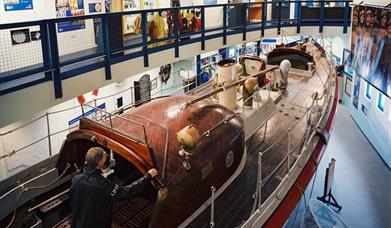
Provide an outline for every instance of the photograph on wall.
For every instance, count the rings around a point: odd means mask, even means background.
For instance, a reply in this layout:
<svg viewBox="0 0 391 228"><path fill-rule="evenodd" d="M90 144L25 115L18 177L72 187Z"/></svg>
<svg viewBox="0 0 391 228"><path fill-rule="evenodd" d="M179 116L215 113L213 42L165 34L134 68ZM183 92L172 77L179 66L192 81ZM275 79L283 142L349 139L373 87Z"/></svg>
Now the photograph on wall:
<svg viewBox="0 0 391 228"><path fill-rule="evenodd" d="M17 30L13 30L9 33L11 33L11 37L12 45L16 45L30 42L30 34L29 29L21 29Z"/></svg>
<svg viewBox="0 0 391 228"><path fill-rule="evenodd" d="M366 108L367 107L362 104L361 106L361 110L364 115L367 116L368 114L368 109Z"/></svg>
<svg viewBox="0 0 391 228"><path fill-rule="evenodd" d="M24 10L29 10L33 9L33 0L4 0L4 7L5 11L9 11Z"/></svg>
<svg viewBox="0 0 391 228"><path fill-rule="evenodd" d="M56 16L59 17L69 17L80 16L85 15L84 6L83 0L71 0L73 1L65 0L56 0L55 4L56 8ZM85 21L83 20L70 20L68 21L60 22L57 24L58 32L64 32L76 30L85 28Z"/></svg>
<svg viewBox="0 0 391 228"><path fill-rule="evenodd" d="M102 11L102 5L99 1L98 3L90 3L88 4L89 12L90 13L101 13Z"/></svg>
<svg viewBox="0 0 391 228"><path fill-rule="evenodd" d="M357 111L358 107L359 100L360 86L360 77L356 75L354 78L353 96L353 102L352 100L353 105L356 109Z"/></svg>
<svg viewBox="0 0 391 228"><path fill-rule="evenodd" d="M139 32L138 26L135 25L141 23L136 23L136 20L140 20L142 18L137 14L129 14L131 15L127 15L123 16L123 33L126 34L134 33ZM124 0L123 3L123 11L130 11L139 10L141 9L140 0Z"/></svg>
<svg viewBox="0 0 391 228"><path fill-rule="evenodd" d="M40 31L32 31L31 33L30 31L30 36L32 41L37 41L41 39L41 36Z"/></svg>
<svg viewBox="0 0 391 228"><path fill-rule="evenodd" d="M344 67L344 72L347 74L351 76L353 76L352 59L352 55L350 51L346 49L344 49L343 52L343 63L342 63Z"/></svg>
<svg viewBox="0 0 391 228"><path fill-rule="evenodd" d="M345 94L350 97L351 97L352 87L352 79L348 77L345 77Z"/></svg>
<svg viewBox="0 0 391 228"><path fill-rule="evenodd" d="M143 9L153 9L158 7L158 3L157 0L145 0L143 1L144 3Z"/></svg>
<svg viewBox="0 0 391 228"><path fill-rule="evenodd" d="M355 73L363 78L379 90L391 97L391 62L389 59L389 53L391 53L391 9L370 7L366 6L355 6L353 9L351 51L353 55L352 62L352 67Z"/></svg>

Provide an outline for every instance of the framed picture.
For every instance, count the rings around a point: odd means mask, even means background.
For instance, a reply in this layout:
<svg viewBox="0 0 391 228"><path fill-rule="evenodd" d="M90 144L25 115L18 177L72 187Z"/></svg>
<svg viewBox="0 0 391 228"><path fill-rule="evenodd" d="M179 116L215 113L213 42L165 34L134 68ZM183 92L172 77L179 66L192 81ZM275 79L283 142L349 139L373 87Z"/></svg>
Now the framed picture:
<svg viewBox="0 0 391 228"><path fill-rule="evenodd" d="M352 60L353 58L351 52L347 49L344 49L343 52L343 60L342 64L344 67L344 73L345 73L350 76L353 76Z"/></svg>
<svg viewBox="0 0 391 228"><path fill-rule="evenodd" d="M33 41L37 41L41 39L41 36L40 31L32 31L31 33L30 31L31 40Z"/></svg>
<svg viewBox="0 0 391 228"><path fill-rule="evenodd" d="M31 38L30 39L30 34L29 29L22 29L18 30L14 30L10 31L11 35L11 37L12 45L16 45L30 42Z"/></svg>
<svg viewBox="0 0 391 228"><path fill-rule="evenodd" d="M345 94L350 97L351 97L352 85L352 79L348 77L345 77Z"/></svg>
<svg viewBox="0 0 391 228"><path fill-rule="evenodd" d="M150 89L152 90L156 88L157 88L157 78L156 78L152 80L151 81L151 85Z"/></svg>

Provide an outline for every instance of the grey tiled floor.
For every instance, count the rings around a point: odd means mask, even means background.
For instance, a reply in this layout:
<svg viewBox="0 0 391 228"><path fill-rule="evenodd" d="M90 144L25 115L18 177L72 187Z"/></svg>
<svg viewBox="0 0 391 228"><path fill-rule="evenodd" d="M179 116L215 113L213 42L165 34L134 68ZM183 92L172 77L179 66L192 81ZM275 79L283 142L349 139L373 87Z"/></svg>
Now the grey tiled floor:
<svg viewBox="0 0 391 228"><path fill-rule="evenodd" d="M339 105L336 119L329 143L320 164L315 182L314 191L311 198L315 198L322 195L323 191L324 175L325 170L332 157L336 160L335 176L332 192L339 204L343 207L339 214L350 227L376 227L387 228L391 227L391 171L383 161L353 120L345 106ZM300 209L293 226L292 225L293 218L296 212L294 211L286 227L300 227L301 215L304 204L304 199L302 199ZM311 188L314 179L313 177L306 191L306 201L308 205Z"/></svg>

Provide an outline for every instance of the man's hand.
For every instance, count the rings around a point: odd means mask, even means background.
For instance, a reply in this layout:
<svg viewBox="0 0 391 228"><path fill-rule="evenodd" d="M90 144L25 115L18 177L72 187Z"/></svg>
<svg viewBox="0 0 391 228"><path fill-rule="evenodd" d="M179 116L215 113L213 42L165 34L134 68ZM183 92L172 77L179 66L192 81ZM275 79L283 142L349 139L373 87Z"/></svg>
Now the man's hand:
<svg viewBox="0 0 391 228"><path fill-rule="evenodd" d="M159 172L155 169L153 168L149 170L148 171L148 172L151 176L152 178L156 176L158 173Z"/></svg>

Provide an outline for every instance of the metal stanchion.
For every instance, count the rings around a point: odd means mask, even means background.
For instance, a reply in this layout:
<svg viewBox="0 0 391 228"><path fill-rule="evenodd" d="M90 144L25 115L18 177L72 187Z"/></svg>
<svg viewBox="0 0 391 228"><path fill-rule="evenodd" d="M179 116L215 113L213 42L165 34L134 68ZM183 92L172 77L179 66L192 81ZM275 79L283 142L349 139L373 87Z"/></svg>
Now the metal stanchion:
<svg viewBox="0 0 391 228"><path fill-rule="evenodd" d="M49 153L50 158L52 155L51 140L50 126L49 121L50 123L49 119L49 115L50 114L46 113L47 126L47 130L48 136L47 135L48 139Z"/></svg>
<svg viewBox="0 0 391 228"><path fill-rule="evenodd" d="M216 190L214 186L212 186L211 189L212 196L211 201L211 214L210 227L213 228L215 226L214 221L214 208L215 192Z"/></svg>

